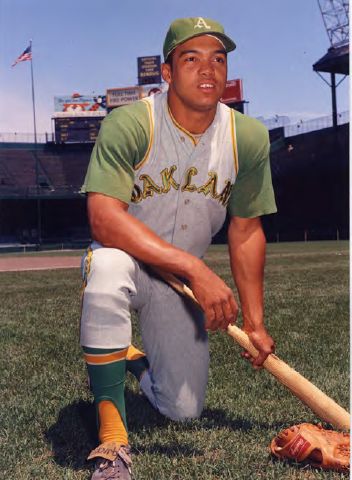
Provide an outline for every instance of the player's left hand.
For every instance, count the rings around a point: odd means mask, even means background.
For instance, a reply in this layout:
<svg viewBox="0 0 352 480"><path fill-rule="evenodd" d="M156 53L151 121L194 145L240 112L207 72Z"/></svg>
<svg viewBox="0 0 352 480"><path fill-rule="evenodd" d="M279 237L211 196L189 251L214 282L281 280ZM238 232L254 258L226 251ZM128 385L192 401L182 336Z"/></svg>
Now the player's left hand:
<svg viewBox="0 0 352 480"><path fill-rule="evenodd" d="M243 357L247 359L251 362L254 369L259 369L262 365L268 356L270 354L275 352L275 343L272 337L268 333L264 326L260 327L250 331L246 331L247 334L254 347L258 350L259 354L256 358L252 357L246 350L242 354Z"/></svg>

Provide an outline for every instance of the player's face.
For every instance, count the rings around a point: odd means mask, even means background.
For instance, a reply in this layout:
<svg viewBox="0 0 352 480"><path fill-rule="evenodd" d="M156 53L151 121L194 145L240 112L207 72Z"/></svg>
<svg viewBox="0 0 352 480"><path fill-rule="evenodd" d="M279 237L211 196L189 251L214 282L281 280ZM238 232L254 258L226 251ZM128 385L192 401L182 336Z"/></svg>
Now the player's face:
<svg viewBox="0 0 352 480"><path fill-rule="evenodd" d="M172 59L172 65L164 64L162 71L164 80L169 84L169 95L173 98L173 103L180 104L188 109L199 111L205 111L214 110L225 89L227 74L227 58L225 49L222 45L216 38L207 35L203 35L189 40L175 48Z"/></svg>

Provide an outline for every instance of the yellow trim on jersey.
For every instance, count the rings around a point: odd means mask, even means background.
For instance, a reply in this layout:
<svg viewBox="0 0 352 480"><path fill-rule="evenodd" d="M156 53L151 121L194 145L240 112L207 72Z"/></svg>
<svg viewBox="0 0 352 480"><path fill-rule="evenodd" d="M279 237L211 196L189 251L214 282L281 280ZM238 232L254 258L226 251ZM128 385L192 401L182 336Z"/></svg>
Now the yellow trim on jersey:
<svg viewBox="0 0 352 480"><path fill-rule="evenodd" d="M168 111L171 119L175 126L189 137L192 141L195 147L197 145L198 141L193 135L179 124L174 117L168 104Z"/></svg>
<svg viewBox="0 0 352 480"><path fill-rule="evenodd" d="M238 158L237 141L235 121L235 113L233 109L230 110L231 120L231 133L233 149L234 159L235 169L236 177L239 169Z"/></svg>
<svg viewBox="0 0 352 480"><path fill-rule="evenodd" d="M154 137L154 123L152 109L149 101L145 100L140 100L143 102L147 105L148 114L150 130L149 144L148 145L147 150L143 158L138 164L134 166L134 169L137 170L142 167L142 166L147 160L149 156L151 148L153 143Z"/></svg>
<svg viewBox="0 0 352 480"><path fill-rule="evenodd" d="M110 353L106 354L94 354L84 353L84 358L87 364L94 365L104 365L112 363L126 359L128 348L125 348L125 349Z"/></svg>

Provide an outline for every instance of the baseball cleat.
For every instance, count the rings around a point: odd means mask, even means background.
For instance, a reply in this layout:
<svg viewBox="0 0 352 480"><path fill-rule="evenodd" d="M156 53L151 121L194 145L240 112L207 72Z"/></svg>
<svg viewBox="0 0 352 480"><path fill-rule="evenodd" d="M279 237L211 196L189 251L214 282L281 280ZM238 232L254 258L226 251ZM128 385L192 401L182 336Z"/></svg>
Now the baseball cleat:
<svg viewBox="0 0 352 480"><path fill-rule="evenodd" d="M109 451L108 458L100 457L95 457L99 450L104 446L104 444L91 453L91 455L87 458L96 458L95 470L90 480L132 480L132 472L131 468L132 464L130 447L122 445L117 449L113 449L113 452Z"/></svg>

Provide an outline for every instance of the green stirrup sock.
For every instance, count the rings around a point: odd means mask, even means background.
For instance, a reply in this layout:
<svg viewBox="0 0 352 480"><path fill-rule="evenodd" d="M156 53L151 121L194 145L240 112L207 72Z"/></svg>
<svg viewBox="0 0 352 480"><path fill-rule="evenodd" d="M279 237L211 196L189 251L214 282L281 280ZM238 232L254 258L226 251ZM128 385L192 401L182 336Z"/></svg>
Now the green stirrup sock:
<svg viewBox="0 0 352 480"><path fill-rule="evenodd" d="M100 441L107 441L103 438L127 438L127 428L125 407L124 392L126 369L126 360L127 348L123 349L100 349L83 347L84 356L87 366L91 389L94 396L95 401ZM109 401L115 406L119 415L112 416L114 409L108 408L105 402L99 406L101 401ZM99 418L99 414L104 416L104 418ZM118 421L121 417L122 423Z"/></svg>

